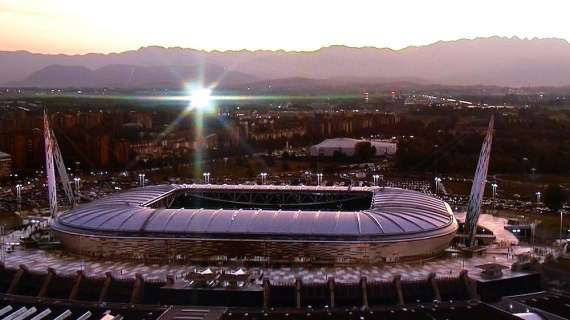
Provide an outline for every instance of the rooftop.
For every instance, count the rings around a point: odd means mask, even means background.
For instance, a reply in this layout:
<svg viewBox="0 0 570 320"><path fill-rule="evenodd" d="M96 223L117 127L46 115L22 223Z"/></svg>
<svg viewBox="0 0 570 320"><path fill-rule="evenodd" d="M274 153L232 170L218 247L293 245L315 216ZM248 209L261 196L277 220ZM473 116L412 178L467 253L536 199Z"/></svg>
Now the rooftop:
<svg viewBox="0 0 570 320"><path fill-rule="evenodd" d="M395 144L394 142L375 140L364 140L349 138L333 138L324 140L318 144L313 146L313 148L350 148L354 147L357 143L362 142L369 142L373 145L384 145L388 144L391 145Z"/></svg>
<svg viewBox="0 0 570 320"><path fill-rule="evenodd" d="M167 234L174 236L233 236L269 236L360 237L382 237L382 239L396 239L402 235L419 235L424 236L429 233L449 232L448 228L453 228L455 220L450 208L444 201L419 192L395 188L360 187L289 186L249 185L159 185L135 189L80 206L58 217L54 227L61 231L76 231L80 229L88 232L107 233ZM311 192L315 193L338 192L370 192L372 196L371 208L355 211L292 210L232 209L187 209L152 208L156 202L178 193L201 192L205 191L244 192Z"/></svg>

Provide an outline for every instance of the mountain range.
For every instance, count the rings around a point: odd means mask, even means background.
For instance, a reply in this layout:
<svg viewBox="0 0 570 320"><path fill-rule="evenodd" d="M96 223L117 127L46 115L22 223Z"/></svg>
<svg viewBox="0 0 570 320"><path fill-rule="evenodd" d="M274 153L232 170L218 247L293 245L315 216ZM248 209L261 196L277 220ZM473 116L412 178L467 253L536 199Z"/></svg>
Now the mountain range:
<svg viewBox="0 0 570 320"><path fill-rule="evenodd" d="M570 45L566 40L553 38L531 39L489 37L451 41L443 41L424 46L410 47L398 50L384 48L335 46L326 47L315 51L205 51L175 47L167 48L154 46L118 53L103 54L65 55L40 54L23 51L0 51L0 86L37 87L113 87L117 88L180 87L183 83L203 79L205 83L215 82L224 87L236 88L256 84L278 85L284 83L293 87L296 80L323 82L330 86L342 86L348 83L364 85L397 82L424 84L459 85L488 85L514 87L535 86L570 86Z"/></svg>

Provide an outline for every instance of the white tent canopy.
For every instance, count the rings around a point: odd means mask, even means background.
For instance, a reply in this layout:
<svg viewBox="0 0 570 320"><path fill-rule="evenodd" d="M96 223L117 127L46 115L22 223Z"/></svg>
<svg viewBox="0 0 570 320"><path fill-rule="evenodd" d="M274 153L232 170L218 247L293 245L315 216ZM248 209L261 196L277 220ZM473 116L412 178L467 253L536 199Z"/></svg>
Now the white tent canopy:
<svg viewBox="0 0 570 320"><path fill-rule="evenodd" d="M206 269L200 272L201 275L209 275L213 273L213 271L209 268Z"/></svg>
<svg viewBox="0 0 570 320"><path fill-rule="evenodd" d="M232 273L231 274L235 276L239 276L247 274L241 267L240 269L239 269L236 271Z"/></svg>

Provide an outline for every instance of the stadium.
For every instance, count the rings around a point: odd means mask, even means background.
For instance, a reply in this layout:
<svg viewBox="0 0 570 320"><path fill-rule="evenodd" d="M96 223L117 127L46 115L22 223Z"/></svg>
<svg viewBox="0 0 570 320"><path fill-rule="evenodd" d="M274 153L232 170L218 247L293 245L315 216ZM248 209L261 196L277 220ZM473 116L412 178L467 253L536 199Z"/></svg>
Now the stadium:
<svg viewBox="0 0 570 320"><path fill-rule="evenodd" d="M139 188L88 203L58 216L52 226L56 236L68 251L87 256L111 259L139 259L147 261L239 261L269 263L287 263L306 262L327 264L378 263L428 258L437 255L447 248L455 235L458 225L448 204L441 200L419 192L395 188L371 187L283 186L255 185L208 185L161 185Z"/></svg>

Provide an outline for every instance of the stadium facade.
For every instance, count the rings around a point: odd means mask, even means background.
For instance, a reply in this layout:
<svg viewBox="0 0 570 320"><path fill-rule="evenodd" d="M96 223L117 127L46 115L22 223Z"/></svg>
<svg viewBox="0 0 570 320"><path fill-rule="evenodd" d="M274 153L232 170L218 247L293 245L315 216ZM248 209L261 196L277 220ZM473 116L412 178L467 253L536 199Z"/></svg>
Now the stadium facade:
<svg viewBox="0 0 570 320"><path fill-rule="evenodd" d="M368 187L282 186L253 185L159 185L136 189L84 204L55 218L51 228L67 250L78 254L109 259L139 259L149 261L243 261L281 263L307 262L328 264L337 263L378 263L431 257L439 254L448 247L457 230L457 223L448 204L441 200L419 192L394 188Z"/></svg>

